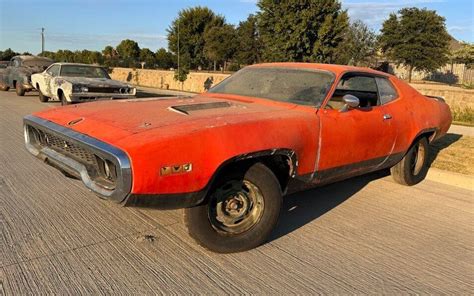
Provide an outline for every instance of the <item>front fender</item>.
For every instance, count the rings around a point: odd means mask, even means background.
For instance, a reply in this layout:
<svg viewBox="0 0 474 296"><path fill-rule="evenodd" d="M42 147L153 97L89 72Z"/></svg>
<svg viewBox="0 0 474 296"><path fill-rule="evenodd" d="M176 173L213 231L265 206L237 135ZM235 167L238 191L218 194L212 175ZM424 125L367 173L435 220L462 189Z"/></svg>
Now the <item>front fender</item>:
<svg viewBox="0 0 474 296"><path fill-rule="evenodd" d="M127 152L132 164L133 182L132 193L139 194L163 194L188 193L203 190L220 168L229 162L280 153L290 157L292 168L292 175L302 175L312 172L315 167L319 132L314 116L309 119L302 114L296 118L286 119L282 118L244 122L237 124L214 126L210 125L186 131L180 134L170 133L167 138L159 137L169 133L157 129L128 137L118 142L117 146ZM179 171L182 165L189 165L193 168L188 171ZM177 173L162 173L169 171L176 167Z"/></svg>

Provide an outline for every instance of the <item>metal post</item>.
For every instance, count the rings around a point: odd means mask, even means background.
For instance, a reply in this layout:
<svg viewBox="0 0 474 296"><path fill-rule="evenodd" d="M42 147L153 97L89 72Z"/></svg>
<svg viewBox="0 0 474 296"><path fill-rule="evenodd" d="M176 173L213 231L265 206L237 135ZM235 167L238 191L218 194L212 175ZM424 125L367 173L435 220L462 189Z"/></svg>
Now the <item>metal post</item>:
<svg viewBox="0 0 474 296"><path fill-rule="evenodd" d="M42 48L41 52L43 55L44 51L44 30L46 29L42 28L41 27L42 32L41 30L41 41L42 47L40 48Z"/></svg>

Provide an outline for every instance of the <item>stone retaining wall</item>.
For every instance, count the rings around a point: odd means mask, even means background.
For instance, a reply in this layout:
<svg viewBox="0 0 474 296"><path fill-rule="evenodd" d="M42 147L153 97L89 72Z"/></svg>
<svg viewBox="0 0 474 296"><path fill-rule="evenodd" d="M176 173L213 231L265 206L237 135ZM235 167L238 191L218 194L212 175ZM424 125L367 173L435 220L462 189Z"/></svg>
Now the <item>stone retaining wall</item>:
<svg viewBox="0 0 474 296"><path fill-rule="evenodd" d="M115 80L126 81L135 85L164 89L177 90L200 93L204 91L206 82L212 81L212 85L217 83L228 77L230 74L199 72L190 72L186 81L182 84L174 79L174 71L121 68L114 68L110 76ZM425 84L411 84L423 94L437 96L443 96L452 108L464 108L468 106L474 109L474 90L469 90L458 87L454 87L441 84Z"/></svg>
<svg viewBox="0 0 474 296"><path fill-rule="evenodd" d="M205 90L205 84L210 86L218 83L229 76L229 74L198 72L190 72L185 82L181 83L175 80L173 71L140 69L118 68L113 68L111 75L112 79L128 82L135 85L164 89L177 90L200 93Z"/></svg>

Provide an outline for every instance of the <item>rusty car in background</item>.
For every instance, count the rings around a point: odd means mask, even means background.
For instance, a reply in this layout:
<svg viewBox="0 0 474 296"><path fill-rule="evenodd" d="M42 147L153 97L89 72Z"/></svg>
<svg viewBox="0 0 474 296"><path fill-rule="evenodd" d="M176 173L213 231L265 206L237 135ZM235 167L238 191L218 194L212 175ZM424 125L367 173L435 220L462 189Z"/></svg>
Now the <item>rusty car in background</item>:
<svg viewBox="0 0 474 296"><path fill-rule="evenodd" d="M32 75L32 85L39 91L39 98L41 102L47 102L50 98L60 100L62 105L96 100L101 99L113 99L134 98L136 94L136 88L120 81L112 80L105 69L99 66L85 64L71 63L54 63L43 72Z"/></svg>
<svg viewBox="0 0 474 296"><path fill-rule="evenodd" d="M7 91L11 88L15 88L17 96L23 96L25 93L34 89L31 83L31 75L38 72L41 72L54 62L53 60L44 57L24 55L20 55L12 58L8 64L4 69L0 69L0 90Z"/></svg>

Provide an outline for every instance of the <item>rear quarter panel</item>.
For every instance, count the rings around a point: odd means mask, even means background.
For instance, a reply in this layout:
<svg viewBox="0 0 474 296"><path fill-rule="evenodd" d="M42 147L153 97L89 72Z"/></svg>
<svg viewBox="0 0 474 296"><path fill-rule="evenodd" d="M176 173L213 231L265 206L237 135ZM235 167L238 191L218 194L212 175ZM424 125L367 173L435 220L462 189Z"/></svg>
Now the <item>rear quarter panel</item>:
<svg viewBox="0 0 474 296"><path fill-rule="evenodd" d="M434 99L428 98L421 94L415 89L408 84L392 76L390 79L396 88L399 94L399 98L385 105L393 114L393 118L397 126L398 132L398 138L396 143L395 152L407 151L417 136L424 132L431 131L435 133L434 137L430 139L438 138L446 133L451 123L451 114L448 105Z"/></svg>

